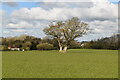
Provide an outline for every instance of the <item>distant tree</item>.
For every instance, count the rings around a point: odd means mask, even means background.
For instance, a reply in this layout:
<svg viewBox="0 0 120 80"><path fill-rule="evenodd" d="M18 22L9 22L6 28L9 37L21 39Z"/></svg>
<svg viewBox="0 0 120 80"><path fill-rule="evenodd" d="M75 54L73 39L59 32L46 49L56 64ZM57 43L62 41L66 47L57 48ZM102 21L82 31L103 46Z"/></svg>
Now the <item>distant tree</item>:
<svg viewBox="0 0 120 80"><path fill-rule="evenodd" d="M32 43L29 41L28 41L24 43L23 46L30 47L31 47Z"/></svg>
<svg viewBox="0 0 120 80"><path fill-rule="evenodd" d="M14 43L15 46L18 47L22 47L22 41L20 40L15 40Z"/></svg>
<svg viewBox="0 0 120 80"><path fill-rule="evenodd" d="M32 44L30 48L30 50L36 50L37 48L37 42L33 42L35 41L31 42Z"/></svg>
<svg viewBox="0 0 120 80"><path fill-rule="evenodd" d="M43 37L45 38L41 39L41 43L46 43L53 44L53 45L55 49L59 49L58 43L56 39L54 37L53 39L49 37Z"/></svg>
<svg viewBox="0 0 120 80"><path fill-rule="evenodd" d="M0 45L0 51L4 51L8 50L8 47L5 45Z"/></svg>
<svg viewBox="0 0 120 80"><path fill-rule="evenodd" d="M70 42L68 47L72 49L80 48L80 43L76 41L72 41Z"/></svg>
<svg viewBox="0 0 120 80"><path fill-rule="evenodd" d="M82 22L78 19L80 18L74 17L70 19L65 21L66 22L59 21L55 23L57 24L53 24L49 25L49 27L44 29L43 31L46 33L44 34L46 34L53 37L53 38L57 39L59 46L60 49L58 50L61 52L66 52L69 45L71 41L75 41L73 40L75 39L82 36L86 34L86 33L89 29L87 28L89 27L87 23L83 22Z"/></svg>
<svg viewBox="0 0 120 80"><path fill-rule="evenodd" d="M110 49L115 50L119 49L119 41L120 37L118 33L117 35L114 35L110 37L107 37L95 40L96 41L91 41L88 43L87 44L86 46L85 44L85 48L99 49Z"/></svg>
<svg viewBox="0 0 120 80"><path fill-rule="evenodd" d="M37 47L38 50L50 50L54 49L53 44L45 43L40 43L42 44L38 44Z"/></svg>
<svg viewBox="0 0 120 80"><path fill-rule="evenodd" d="M21 48L21 49L28 50L30 50L30 47L24 46L22 47Z"/></svg>
<svg viewBox="0 0 120 80"><path fill-rule="evenodd" d="M2 45L2 39L4 38L0 38L0 45Z"/></svg>

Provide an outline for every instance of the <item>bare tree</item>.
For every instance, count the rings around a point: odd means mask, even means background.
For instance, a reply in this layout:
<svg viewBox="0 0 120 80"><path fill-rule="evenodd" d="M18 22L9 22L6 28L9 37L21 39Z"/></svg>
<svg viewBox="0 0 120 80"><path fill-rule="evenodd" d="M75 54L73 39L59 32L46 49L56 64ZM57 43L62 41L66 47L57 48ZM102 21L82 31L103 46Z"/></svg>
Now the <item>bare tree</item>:
<svg viewBox="0 0 120 80"><path fill-rule="evenodd" d="M74 17L70 19L65 21L59 21L55 24L53 24L49 25L49 27L44 29L43 31L46 33L44 34L46 34L53 37L54 38L56 38L58 42L60 49L59 51L62 52L66 52L70 42L75 40L75 39L84 35L84 33L85 35L88 30L89 30L88 27L89 27L87 23L83 22L82 22L78 19L80 18Z"/></svg>

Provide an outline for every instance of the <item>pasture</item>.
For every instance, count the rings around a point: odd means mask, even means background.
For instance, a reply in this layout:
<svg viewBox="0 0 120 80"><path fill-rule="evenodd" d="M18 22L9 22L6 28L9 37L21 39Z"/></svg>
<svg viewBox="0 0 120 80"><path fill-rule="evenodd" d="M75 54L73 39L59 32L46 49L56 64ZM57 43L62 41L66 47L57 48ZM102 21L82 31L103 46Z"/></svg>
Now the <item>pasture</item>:
<svg viewBox="0 0 120 80"><path fill-rule="evenodd" d="M2 76L4 78L118 78L118 51L116 50L104 50L86 49L71 49L66 53L59 53L59 52L55 50L51 51L23 51L3 51L2 56L3 63L2 64L2 71L3 69Z"/></svg>

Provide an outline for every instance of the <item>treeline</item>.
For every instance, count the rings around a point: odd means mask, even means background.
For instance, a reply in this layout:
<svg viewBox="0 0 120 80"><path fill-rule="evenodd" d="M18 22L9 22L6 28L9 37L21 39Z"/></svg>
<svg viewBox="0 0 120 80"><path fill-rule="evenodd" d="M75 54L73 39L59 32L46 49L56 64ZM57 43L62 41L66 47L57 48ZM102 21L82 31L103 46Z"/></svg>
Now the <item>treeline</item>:
<svg viewBox="0 0 120 80"><path fill-rule="evenodd" d="M58 50L59 48L59 47L58 43L56 39L51 39L47 37L41 38L37 38L33 36L23 35L18 37L2 38L0 40L0 50L9 50L8 47L13 47L13 48L15 47L26 50ZM75 49L78 48L78 49L82 48L87 49L107 49L116 50L120 49L120 35L114 35L110 37L100 38L102 39L93 40L86 42L85 41L80 43L80 42L75 41L71 41L69 47L67 48L71 49Z"/></svg>
<svg viewBox="0 0 120 80"><path fill-rule="evenodd" d="M94 41L93 40L89 42L86 42L84 46L83 47L83 48L94 49L107 49L116 50L120 49L120 35L118 34L116 35L112 35L114 36L104 38L98 39Z"/></svg>
<svg viewBox="0 0 120 80"><path fill-rule="evenodd" d="M0 39L0 50L9 50L8 47L19 48L22 50L22 49L27 50L55 50L59 49L58 43L56 39L51 39L47 37L45 37L41 39L42 38L37 38L33 36L23 35L18 37L3 38ZM80 44L76 41L72 41L70 44L69 48L79 48L80 46Z"/></svg>

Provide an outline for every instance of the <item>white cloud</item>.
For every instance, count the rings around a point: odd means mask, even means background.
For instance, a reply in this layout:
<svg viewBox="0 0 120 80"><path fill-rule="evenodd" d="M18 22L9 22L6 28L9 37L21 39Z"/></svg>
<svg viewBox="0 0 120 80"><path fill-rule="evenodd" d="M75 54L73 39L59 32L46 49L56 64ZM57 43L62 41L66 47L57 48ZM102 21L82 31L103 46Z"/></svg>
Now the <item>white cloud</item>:
<svg viewBox="0 0 120 80"><path fill-rule="evenodd" d="M46 9L55 8L61 8L65 7L68 8L66 7L70 8L75 7L88 8L93 6L93 2L39 2L37 3L39 6L43 6L41 7Z"/></svg>
<svg viewBox="0 0 120 80"><path fill-rule="evenodd" d="M105 0L4 0L0 0L2 2L92 2L90 1L99 2L105 2ZM119 0L109 0L110 2L119 2ZM106 0L107 2L108 0Z"/></svg>
<svg viewBox="0 0 120 80"><path fill-rule="evenodd" d="M28 23L29 22L22 21L18 23L13 24L15 23L10 23L5 26L8 28L24 28L29 27L33 27L33 25Z"/></svg>
<svg viewBox="0 0 120 80"><path fill-rule="evenodd" d="M88 24L98 26L103 26L105 28L106 26L110 27L108 26L116 26L117 28L118 21L112 22L114 21L106 21L108 20L104 21L100 21L96 20L91 22Z"/></svg>
<svg viewBox="0 0 120 80"><path fill-rule="evenodd" d="M5 13L5 11L4 10L0 10L0 19L2 19L2 17Z"/></svg>
<svg viewBox="0 0 120 80"><path fill-rule="evenodd" d="M18 29L14 30L10 30L13 32L26 32L26 30L22 29Z"/></svg>
<svg viewBox="0 0 120 80"><path fill-rule="evenodd" d="M51 20L65 20L71 17L75 17L74 16L81 18L83 21L83 19L88 20L113 20L117 18L118 16L118 8L116 4L112 4L108 2L103 3L101 2L97 2L99 3L94 3L94 6L89 8L85 8L83 9L82 7L74 8L65 8L67 7L62 8L58 8L46 9L39 7L34 7L30 9L26 8L23 8L19 10L14 11L12 15L19 18L26 19L36 19L40 20L38 19Z"/></svg>
<svg viewBox="0 0 120 80"><path fill-rule="evenodd" d="M2 16L3 16L5 12L2 10L0 10L0 29L2 26Z"/></svg>
<svg viewBox="0 0 120 80"><path fill-rule="evenodd" d="M88 23L93 30L94 33L97 34L110 34L117 33L118 29L118 21L112 22L114 21L97 21L99 20L95 21L89 22Z"/></svg>
<svg viewBox="0 0 120 80"><path fill-rule="evenodd" d="M2 5L6 5L10 7L14 7L18 6L17 2L6 2L2 3Z"/></svg>
<svg viewBox="0 0 120 80"><path fill-rule="evenodd" d="M11 32L9 31L3 31L3 34L9 34Z"/></svg>
<svg viewBox="0 0 120 80"><path fill-rule="evenodd" d="M23 32L24 34L28 34L43 37L44 35L44 34L42 30L47 26L50 21L59 20L65 20L72 17L78 17L82 20L83 20L88 23L93 30L94 34L95 32L94 36L92 35L93 36L88 35L86 39L91 39L105 36L109 36L114 33L117 32L118 28L117 24L118 24L117 20L118 14L118 6L116 4L112 4L110 3L106 0L100 0L97 2L94 1L96 0L92 0L92 2L94 2L91 7L84 7L84 8L81 6L76 7L72 7L63 3L61 4L62 3L57 4L51 8L46 9L46 8L39 7L35 7L28 9L30 8L22 8L18 10L13 11L11 17L11 19L9 15L9 19L5 19L4 22L4 27L6 28L13 29L12 32L17 33ZM51 3L45 3L46 7L51 6ZM87 4L82 3L83 5L83 6ZM77 3L78 6L81 3ZM63 5L64 7L60 6ZM55 7L56 6L58 7Z"/></svg>

